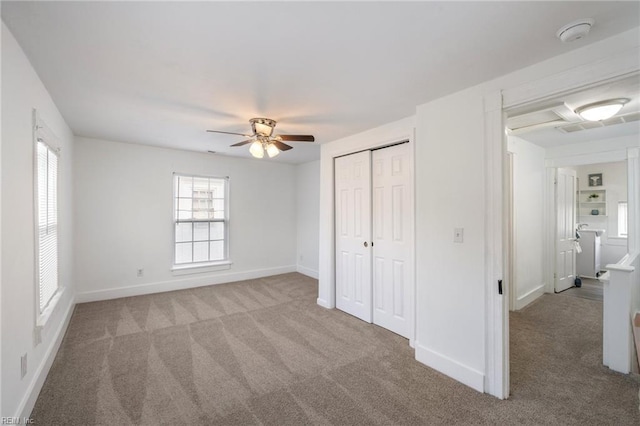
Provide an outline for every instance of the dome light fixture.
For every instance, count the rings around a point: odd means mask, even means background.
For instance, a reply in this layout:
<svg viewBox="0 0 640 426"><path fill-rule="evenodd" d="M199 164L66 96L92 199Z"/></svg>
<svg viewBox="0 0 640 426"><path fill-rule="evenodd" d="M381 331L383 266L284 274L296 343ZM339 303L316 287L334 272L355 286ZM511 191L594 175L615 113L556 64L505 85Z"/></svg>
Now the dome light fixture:
<svg viewBox="0 0 640 426"><path fill-rule="evenodd" d="M624 105L631 100L627 98L618 98L596 102L579 107L574 111L585 120L590 121L600 121L605 120L614 116L621 110Z"/></svg>

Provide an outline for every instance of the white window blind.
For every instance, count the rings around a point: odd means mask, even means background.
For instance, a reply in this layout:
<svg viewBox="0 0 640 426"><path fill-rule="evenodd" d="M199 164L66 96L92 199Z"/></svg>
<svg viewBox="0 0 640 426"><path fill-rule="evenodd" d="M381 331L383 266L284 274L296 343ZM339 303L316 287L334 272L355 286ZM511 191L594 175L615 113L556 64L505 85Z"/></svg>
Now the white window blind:
<svg viewBox="0 0 640 426"><path fill-rule="evenodd" d="M624 202L618 202L618 236L627 236L628 234L628 205L626 201Z"/></svg>
<svg viewBox="0 0 640 426"><path fill-rule="evenodd" d="M174 216L175 220L174 257L175 266L194 264L194 266L228 260L228 178L221 178L181 175L175 174L174 179Z"/></svg>
<svg viewBox="0 0 640 426"><path fill-rule="evenodd" d="M38 248L38 293L40 313L44 310L58 289L58 222L57 197L58 156L51 148L40 140L37 144L37 172Z"/></svg>

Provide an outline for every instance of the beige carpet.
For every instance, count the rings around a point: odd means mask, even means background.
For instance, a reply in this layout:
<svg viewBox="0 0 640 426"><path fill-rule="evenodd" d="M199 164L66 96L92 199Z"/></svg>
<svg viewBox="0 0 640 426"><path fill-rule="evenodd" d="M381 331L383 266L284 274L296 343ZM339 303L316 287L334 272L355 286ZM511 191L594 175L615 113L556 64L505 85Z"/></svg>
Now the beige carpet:
<svg viewBox="0 0 640 426"><path fill-rule="evenodd" d="M568 296L579 297L598 301L603 302L603 294L604 284L597 279L587 278L581 278L582 283L582 287L572 287L562 292L564 294Z"/></svg>
<svg viewBox="0 0 640 426"><path fill-rule="evenodd" d="M231 425L374 424L397 425L456 424L638 424L638 380L612 372L601 366L601 304L589 300L548 294L520 313L511 315L512 398L504 402L474 391L416 362L406 340L377 326L369 325L337 310L326 310L316 305L317 281L295 273L237 283L78 305L59 352L32 414L36 424L49 425L183 425Z"/></svg>

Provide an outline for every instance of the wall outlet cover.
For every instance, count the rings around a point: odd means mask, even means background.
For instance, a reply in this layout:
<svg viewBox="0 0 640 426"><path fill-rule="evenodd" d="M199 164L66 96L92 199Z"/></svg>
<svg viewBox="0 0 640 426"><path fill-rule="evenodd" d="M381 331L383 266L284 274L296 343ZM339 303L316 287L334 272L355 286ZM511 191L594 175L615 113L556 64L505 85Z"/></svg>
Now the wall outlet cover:
<svg viewBox="0 0 640 426"><path fill-rule="evenodd" d="M20 376L22 380L26 375L27 373L27 353L26 353L22 356L21 357L21 372Z"/></svg>

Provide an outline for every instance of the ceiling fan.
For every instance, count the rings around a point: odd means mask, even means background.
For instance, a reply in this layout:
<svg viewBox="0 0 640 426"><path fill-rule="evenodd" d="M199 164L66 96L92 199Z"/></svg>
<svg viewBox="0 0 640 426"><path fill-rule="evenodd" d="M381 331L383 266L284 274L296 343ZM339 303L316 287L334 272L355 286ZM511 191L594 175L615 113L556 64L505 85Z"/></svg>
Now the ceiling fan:
<svg viewBox="0 0 640 426"><path fill-rule="evenodd" d="M250 152L255 158L263 158L265 150L270 158L274 157L280 153L280 151L284 151L294 148L282 142L284 141L303 142L314 142L315 138L311 135L273 135L273 131L277 121L267 118L253 118L249 120L252 128L253 134L248 134L211 130L206 130L208 132L238 135L251 138L231 145L231 147L242 146L251 143Z"/></svg>

